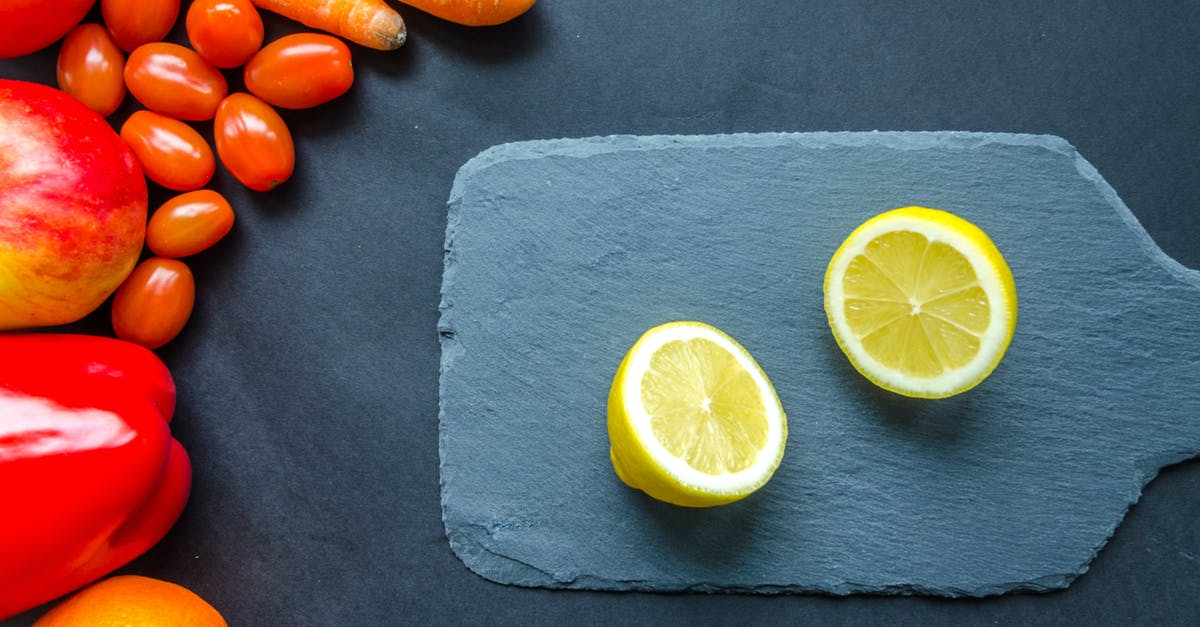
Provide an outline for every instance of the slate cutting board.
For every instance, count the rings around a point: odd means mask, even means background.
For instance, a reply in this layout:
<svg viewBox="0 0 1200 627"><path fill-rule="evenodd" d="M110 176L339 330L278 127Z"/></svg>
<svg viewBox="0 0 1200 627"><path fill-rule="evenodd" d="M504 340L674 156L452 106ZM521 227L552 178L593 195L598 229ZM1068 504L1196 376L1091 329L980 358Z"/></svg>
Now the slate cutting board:
<svg viewBox="0 0 1200 627"><path fill-rule="evenodd" d="M555 588L915 594L973 596L1063 588L1082 574L1159 468L1195 456L1200 448L1200 276L1161 254L1103 178L1065 141L1056 137L1005 134L876 132L675 137L616 137L528 142L492 147L461 168L450 196L441 310L440 443L443 518L450 545L470 570L499 583ZM854 227L879 212L909 204L953 211L987 231L1010 263L1021 299L1016 334L1006 357L988 380L966 394L940 401L909 400L877 389L854 372L833 342L822 308L822 275L835 248ZM774 382L790 421L786 456L771 483L748 499L722 508L695 511L659 503L619 483L609 464L604 401L623 352L649 327L674 319L700 319L724 329L749 349Z"/></svg>

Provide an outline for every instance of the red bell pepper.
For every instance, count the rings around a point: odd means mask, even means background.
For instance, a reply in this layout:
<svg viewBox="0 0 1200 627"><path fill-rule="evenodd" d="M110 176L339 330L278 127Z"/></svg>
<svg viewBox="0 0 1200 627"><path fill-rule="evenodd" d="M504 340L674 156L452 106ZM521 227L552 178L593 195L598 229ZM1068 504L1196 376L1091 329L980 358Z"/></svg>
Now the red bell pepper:
<svg viewBox="0 0 1200 627"><path fill-rule="evenodd" d="M191 487L191 465L185 450L171 435L168 425L175 408L175 387L167 367L149 350L128 342L99 336L30 333L0 335L0 620L47 602L97 579L134 559L159 541L182 513Z"/></svg>

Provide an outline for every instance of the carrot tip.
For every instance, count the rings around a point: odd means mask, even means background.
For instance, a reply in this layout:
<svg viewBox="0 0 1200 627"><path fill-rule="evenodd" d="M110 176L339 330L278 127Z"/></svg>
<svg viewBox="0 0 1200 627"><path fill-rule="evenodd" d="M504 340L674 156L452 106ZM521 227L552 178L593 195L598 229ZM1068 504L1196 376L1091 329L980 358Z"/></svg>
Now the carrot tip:
<svg viewBox="0 0 1200 627"><path fill-rule="evenodd" d="M406 41L406 31L400 31L393 40L393 49L401 47Z"/></svg>
<svg viewBox="0 0 1200 627"><path fill-rule="evenodd" d="M393 50L402 46L406 41L407 35L406 26L401 16L398 13L390 12L381 16L384 23L381 28L376 30L384 50Z"/></svg>

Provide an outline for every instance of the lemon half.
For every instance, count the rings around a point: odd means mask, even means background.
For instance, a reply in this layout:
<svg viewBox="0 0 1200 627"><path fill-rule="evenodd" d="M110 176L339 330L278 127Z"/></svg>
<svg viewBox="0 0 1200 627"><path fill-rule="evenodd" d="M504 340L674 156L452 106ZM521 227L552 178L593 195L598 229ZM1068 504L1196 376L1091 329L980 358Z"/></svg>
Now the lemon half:
<svg viewBox="0 0 1200 627"><path fill-rule="evenodd" d="M824 287L826 313L836 341L858 371L877 385L902 395L926 398L941 398L964 392L984 380L1000 362L1013 336L1017 315L1017 297L1012 273L998 249L980 228L948 212L920 207L906 207L879 214L853 231L836 251L828 267Z"/></svg>
<svg viewBox="0 0 1200 627"><path fill-rule="evenodd" d="M689 507L710 507L743 499L764 485L781 462L787 434L785 414L772 384L747 350L723 332L704 323L681 320L649 329L630 349L617 370L608 400L608 425L611 459L616 473L624 483L662 501Z"/></svg>

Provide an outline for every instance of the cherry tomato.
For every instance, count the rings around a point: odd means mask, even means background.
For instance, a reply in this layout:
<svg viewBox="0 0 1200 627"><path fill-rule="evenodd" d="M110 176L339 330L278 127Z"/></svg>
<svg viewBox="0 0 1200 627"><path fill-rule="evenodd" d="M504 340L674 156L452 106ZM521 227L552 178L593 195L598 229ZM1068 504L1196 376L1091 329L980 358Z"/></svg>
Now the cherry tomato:
<svg viewBox="0 0 1200 627"><path fill-rule="evenodd" d="M256 191L269 191L288 179L292 175L295 159L293 139L284 121L270 105L249 94L237 92L227 97L217 109L214 126L214 138L218 155L223 165L245 186Z"/></svg>
<svg viewBox="0 0 1200 627"><path fill-rule="evenodd" d="M82 24L69 33L61 46L57 61L57 78L60 89L80 100L91 109L106 117L115 112L123 100L126 92L123 76L124 56L105 28L98 24Z"/></svg>
<svg viewBox="0 0 1200 627"><path fill-rule="evenodd" d="M338 38L318 33L300 33L283 37L262 48L247 64L244 71L245 85L251 93L272 105L290 109L300 109L320 105L342 95L351 87L354 77L349 47Z"/></svg>
<svg viewBox="0 0 1200 627"><path fill-rule="evenodd" d="M153 349L161 347L176 337L186 324L193 310L195 293L194 276L186 264L180 260L151 257L138 264L116 291L111 306L112 326L117 337Z"/></svg>
<svg viewBox="0 0 1200 627"><path fill-rule="evenodd" d="M199 133L186 123L150 111L142 110L134 113L126 120L119 133L121 137L130 147L141 164L147 178L166 188L179 191L187 191L197 189L206 185L215 172L215 158L209 145Z"/></svg>
<svg viewBox="0 0 1200 627"><path fill-rule="evenodd" d="M234 223L234 213L231 206L223 196L213 190L198 190L175 196L159 207L149 220L146 232L146 243L150 250L160 257L177 258L196 254L212 246L230 231Z"/></svg>
<svg viewBox="0 0 1200 627"><path fill-rule="evenodd" d="M124 79L131 94L149 109L177 119L195 121L212 119L219 103L228 93L227 83L220 71L206 62L195 52L178 44L160 42L142 45L133 51L125 64Z"/></svg>
<svg viewBox="0 0 1200 627"><path fill-rule="evenodd" d="M125 51L131 51L144 44L163 40L175 24L180 8L180 0L101 0L101 7L104 20L118 45Z"/></svg>
<svg viewBox="0 0 1200 627"><path fill-rule="evenodd" d="M94 4L96 0L60 0L52 2L44 0L0 0L0 59L22 56L46 48L64 36L85 17Z"/></svg>
<svg viewBox="0 0 1200 627"><path fill-rule="evenodd" d="M192 47L209 63L219 68L233 68L245 64L261 47L264 35L264 27L259 13L250 0L195 0L189 8L186 17L186 32Z"/></svg>

